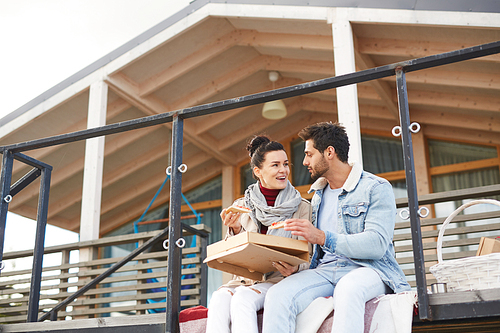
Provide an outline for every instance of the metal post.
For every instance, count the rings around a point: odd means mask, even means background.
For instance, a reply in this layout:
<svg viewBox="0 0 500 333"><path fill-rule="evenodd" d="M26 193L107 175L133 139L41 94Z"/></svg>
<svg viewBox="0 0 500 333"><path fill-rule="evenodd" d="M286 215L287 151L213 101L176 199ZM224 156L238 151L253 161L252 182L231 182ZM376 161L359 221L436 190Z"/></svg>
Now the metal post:
<svg viewBox="0 0 500 333"><path fill-rule="evenodd" d="M203 263L207 255L208 235L199 237L200 241L200 246L201 250L200 257L201 270L200 275L201 275L200 296L200 305L207 307L208 299L207 301L208 283L208 267L206 263Z"/></svg>
<svg viewBox="0 0 500 333"><path fill-rule="evenodd" d="M3 158L1 174L0 182L1 180L0 199L0 265L3 258L4 240L5 234L6 221L8 210L8 205L10 201L10 187L12 176L13 159L13 155L11 151L8 150L3 152ZM0 274L1 276L1 269Z"/></svg>
<svg viewBox="0 0 500 333"><path fill-rule="evenodd" d="M27 322L38 322L39 299L41 286L42 265L43 261L45 233L46 229L48 209L51 173L52 167L43 168L39 194L39 199L37 213L37 223L35 244L33 258L33 263L31 283L28 304L28 311Z"/></svg>
<svg viewBox="0 0 500 333"><path fill-rule="evenodd" d="M181 288L181 262L182 256L181 249L176 243L182 236L182 227L180 219L181 206L182 174L178 168L182 163L183 141L183 119L176 114L173 116L172 129L171 186L170 195L169 218L170 216L167 276L166 317L166 324L165 328L167 333L179 333L179 319Z"/></svg>
<svg viewBox="0 0 500 333"><path fill-rule="evenodd" d="M431 318L425 271L425 266L422 241L421 228L418 212L419 207L414 164L412 143L410 131L410 119L405 74L402 67L396 68L397 90L400 118L401 133L403 149L408 199L408 205L410 217L415 273L417 286L420 319L425 320L430 320Z"/></svg>

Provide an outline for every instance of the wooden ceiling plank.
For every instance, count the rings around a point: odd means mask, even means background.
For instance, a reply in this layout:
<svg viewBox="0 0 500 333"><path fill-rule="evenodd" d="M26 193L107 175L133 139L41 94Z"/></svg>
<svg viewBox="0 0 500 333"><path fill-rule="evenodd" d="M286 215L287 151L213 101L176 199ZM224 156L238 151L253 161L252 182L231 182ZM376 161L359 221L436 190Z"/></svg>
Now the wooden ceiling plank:
<svg viewBox="0 0 500 333"><path fill-rule="evenodd" d="M253 106L248 106L236 109L235 109L221 113L212 114L205 116L201 122L196 126L196 135L200 135L219 125L228 120L242 113Z"/></svg>
<svg viewBox="0 0 500 333"><path fill-rule="evenodd" d="M456 43L434 42L422 40L408 40L394 39L372 38L358 38L358 49L360 53L373 55L396 56L408 58L419 58L448 52L474 46L479 43ZM477 61L500 62L500 54L496 54L471 60L472 61Z"/></svg>
<svg viewBox="0 0 500 333"><path fill-rule="evenodd" d="M103 178L103 182L102 186L103 190L114 183L125 180L133 173L161 158L164 158L166 154L168 154L169 150L162 146L153 149L137 157L132 161L123 165L110 173L106 173ZM76 203L81 201L81 189L78 189L59 201L51 203L49 210L50 216L54 216Z"/></svg>
<svg viewBox="0 0 500 333"><path fill-rule="evenodd" d="M304 102L303 105L304 110L322 113L326 113L334 115L337 115L337 105L335 101L331 101L323 100L315 98L307 97L302 97Z"/></svg>
<svg viewBox="0 0 500 333"><path fill-rule="evenodd" d="M463 72L433 69L425 70L407 73L406 78L407 83L414 83L438 85L454 87L500 90L500 76L499 74ZM381 79L385 81L393 81L395 80L391 77Z"/></svg>
<svg viewBox="0 0 500 333"><path fill-rule="evenodd" d="M179 99L171 104L171 109L176 110L185 108L188 106L193 106L202 104L206 100L238 83L247 77L265 68L266 56L258 56L242 64L237 68L227 73L225 73L221 76L212 80L207 84L193 91L187 96L179 98Z"/></svg>
<svg viewBox="0 0 500 333"><path fill-rule="evenodd" d="M110 155L141 138L148 135L150 131L143 131L132 131L119 134L113 139L105 141L105 157ZM51 188L65 181L83 170L84 164L84 156L72 162L61 169L56 170L52 173L51 182ZM36 187L28 187L16 195L10 207L13 209L29 200L31 200L39 195L39 189Z"/></svg>
<svg viewBox="0 0 500 333"><path fill-rule="evenodd" d="M495 144L499 142L499 136L498 132L487 132L480 130L475 130L459 128L455 128L446 126L432 125L426 125L424 128L424 134L428 137L436 138L446 140L453 140L461 142L472 142L480 144Z"/></svg>
<svg viewBox="0 0 500 333"><path fill-rule="evenodd" d="M108 77L105 80L110 86L116 94L148 115L152 115L164 113L169 111L170 107L157 98L150 96L143 98L138 95L139 87L138 89L138 84L120 72Z"/></svg>
<svg viewBox="0 0 500 333"><path fill-rule="evenodd" d="M266 33L260 32L239 41L239 45L258 47L288 48L291 49L305 49L313 51L333 51L333 41L331 36L317 35L296 34Z"/></svg>
<svg viewBox="0 0 500 333"><path fill-rule="evenodd" d="M138 197L144 194L153 190L157 189L163 180L152 177L149 178L149 179L143 182L139 186L135 186L133 191L128 191L119 196L116 196L110 199L103 201L101 209L101 216L112 210L120 206L134 201L136 197ZM200 165L205 163L212 157L208 156L204 156L204 158L190 158L184 161L185 165L189 165L188 168L193 169ZM197 174L194 178L198 178ZM146 207L144 205L143 209Z"/></svg>
<svg viewBox="0 0 500 333"><path fill-rule="evenodd" d="M391 89L388 83L380 80L372 80L368 82L375 90L382 100L387 108L395 118L395 119L399 119L399 110L397 105L392 97ZM354 38L355 50L355 61L357 66L362 70L364 70L377 67L371 58L368 55L360 53L357 46L358 42L356 35Z"/></svg>
<svg viewBox="0 0 500 333"><path fill-rule="evenodd" d="M124 74L118 73L112 77L108 77L105 81L109 83L111 88L121 97L127 100L148 115L160 114L168 111L169 109L174 110L185 108L187 106L179 103L170 107L166 106L163 102L157 100L158 98L151 96L145 97L141 97L138 95L137 86L130 79L126 78ZM231 164L233 160L233 156L219 152L213 147L217 147L217 142L206 136L201 137L196 134L196 129L185 122L184 127L184 135L185 139L194 144L199 148L210 153L215 158L226 164ZM165 126L169 129L171 129L171 123L166 123L162 125ZM180 102L184 102L183 98Z"/></svg>
<svg viewBox="0 0 500 333"><path fill-rule="evenodd" d="M284 58L277 56L267 56L266 65L266 70L272 70L285 72L300 73L311 73L322 74L325 78L330 77L335 75L335 73L333 61L306 60L300 59L294 59Z"/></svg>
<svg viewBox="0 0 500 333"><path fill-rule="evenodd" d="M234 46L239 44L243 40L252 39L256 32L249 30L236 30L217 39L213 42L186 57L182 60L170 66L166 69L142 82L139 86L139 97L145 97L190 71L205 62L206 62Z"/></svg>
<svg viewBox="0 0 500 333"><path fill-rule="evenodd" d="M123 112L132 106L124 100L119 99L119 100L109 104L108 105L107 120ZM34 150L28 153L29 156L35 159L40 160L49 155L55 152L63 147L63 145L58 145L49 147L39 150ZM87 120L84 119L62 130L59 134L69 133L81 130L86 129L87 124ZM21 163L16 163L13 168L13 173L20 172L26 173L31 167Z"/></svg>
<svg viewBox="0 0 500 333"><path fill-rule="evenodd" d="M101 225L100 237L101 237L108 232L125 224L130 221L138 218L142 213L149 203L149 199L138 202L135 201L119 214L115 215L109 220L105 220ZM199 176L184 180L183 181L183 193L211 179L222 172L219 168L209 168L202 172L198 172ZM166 193L166 197L163 197L154 204L150 209L154 209L162 205L169 200L169 193ZM73 222L73 229L77 230L79 227L79 221Z"/></svg>
<svg viewBox="0 0 500 333"><path fill-rule="evenodd" d="M412 108L411 113L412 121L418 122L422 124L427 124L439 126L447 126L459 129L480 130L485 132L494 133L500 133L500 117L489 117L478 115L471 115L452 112L444 112L425 110L420 110L417 108Z"/></svg>
<svg viewBox="0 0 500 333"><path fill-rule="evenodd" d="M238 115L252 107L253 106L249 106L229 111L222 113L213 114L206 116L208 120L200 122L196 127L197 134L199 135L206 132L215 127L221 124L226 121L238 116ZM304 82L297 79L281 78L274 84L281 87L284 86L289 86L297 84ZM272 84L270 83L263 87L262 91L265 91L273 89ZM274 70L272 67L270 70Z"/></svg>
<svg viewBox="0 0 500 333"><path fill-rule="evenodd" d="M219 141L220 143L218 149L221 150L225 150L230 148L235 145L239 144L247 138L257 133L261 132L265 129L283 120L270 120L261 118L247 125L243 129L233 132L225 137ZM285 103L287 110L287 118L294 114L302 110L303 104L301 98L294 98L296 99L286 100Z"/></svg>
<svg viewBox="0 0 500 333"><path fill-rule="evenodd" d="M410 109L415 105L444 107L456 109L484 111L491 112L500 112L500 98L491 96L470 94L468 95L442 92L418 90L416 89L409 89L408 94ZM381 101L381 97L374 90L371 86L363 84L364 85L358 85L358 97L362 100L377 102ZM330 91L323 91L310 95L327 96L331 96L332 95Z"/></svg>
<svg viewBox="0 0 500 333"><path fill-rule="evenodd" d="M410 105L426 105L452 108L456 109L475 110L479 111L500 112L500 98L486 96L468 95L449 93L430 91L424 91L412 89L408 91Z"/></svg>

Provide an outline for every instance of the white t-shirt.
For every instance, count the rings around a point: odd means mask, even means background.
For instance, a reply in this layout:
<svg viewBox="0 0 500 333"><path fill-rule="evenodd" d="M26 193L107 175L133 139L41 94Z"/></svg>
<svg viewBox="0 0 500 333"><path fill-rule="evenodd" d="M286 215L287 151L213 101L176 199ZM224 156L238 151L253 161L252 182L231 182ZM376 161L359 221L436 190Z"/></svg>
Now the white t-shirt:
<svg viewBox="0 0 500 333"><path fill-rule="evenodd" d="M318 228L324 232L329 231L333 233L337 233L337 227L338 219L337 215L338 211L338 195L342 192L342 188L335 189L331 189L329 185L323 190L323 194L318 214ZM336 254L325 251L324 257L320 259L320 264L331 262L340 258L345 258L344 256L340 256Z"/></svg>

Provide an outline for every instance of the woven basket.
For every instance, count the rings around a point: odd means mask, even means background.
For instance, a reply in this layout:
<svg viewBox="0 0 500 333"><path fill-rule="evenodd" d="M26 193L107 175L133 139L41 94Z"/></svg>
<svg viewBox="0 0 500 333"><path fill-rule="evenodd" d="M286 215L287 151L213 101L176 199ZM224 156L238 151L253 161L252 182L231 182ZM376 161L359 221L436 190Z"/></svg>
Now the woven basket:
<svg viewBox="0 0 500 333"><path fill-rule="evenodd" d="M494 288L500 288L500 253L494 253L487 255L470 257L452 260L443 262L442 255L442 245L445 229L453 218L464 209L473 205L484 203L500 206L500 201L489 199L482 199L469 202L461 206L448 216L441 227L438 238L437 245L438 264L430 267L430 271L435 277L439 283L446 283L449 291L461 291L476 290Z"/></svg>

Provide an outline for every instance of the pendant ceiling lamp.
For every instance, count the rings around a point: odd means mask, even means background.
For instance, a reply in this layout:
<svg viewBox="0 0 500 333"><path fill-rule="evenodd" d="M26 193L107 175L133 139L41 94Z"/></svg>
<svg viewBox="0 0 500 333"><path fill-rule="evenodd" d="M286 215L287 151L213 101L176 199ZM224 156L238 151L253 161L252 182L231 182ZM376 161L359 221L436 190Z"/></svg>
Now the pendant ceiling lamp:
<svg viewBox="0 0 500 333"><path fill-rule="evenodd" d="M266 119L275 120L284 118L287 114L286 106L282 100L273 100L275 101L266 102L263 107L262 112L262 116ZM269 79L273 84L273 91L274 89L274 83L279 79L279 74L272 70L269 74Z"/></svg>

